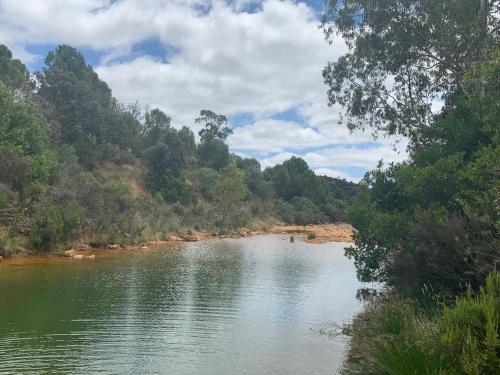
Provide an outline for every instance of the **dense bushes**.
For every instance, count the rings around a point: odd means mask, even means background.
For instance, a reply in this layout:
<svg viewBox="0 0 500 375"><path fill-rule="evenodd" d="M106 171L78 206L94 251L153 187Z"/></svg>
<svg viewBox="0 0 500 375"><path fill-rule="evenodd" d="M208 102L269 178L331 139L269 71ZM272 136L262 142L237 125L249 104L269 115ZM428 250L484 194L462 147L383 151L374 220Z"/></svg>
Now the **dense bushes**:
<svg viewBox="0 0 500 375"><path fill-rule="evenodd" d="M353 338L350 354L343 373L347 375L362 374L368 375L433 374L472 375L490 375L497 374L500 367L500 273L495 271L488 276L485 284L476 295L470 289L466 295L459 298L449 307L439 307L435 304L418 304L413 300L402 300L394 296L377 298L374 304L356 318L352 324Z"/></svg>
<svg viewBox="0 0 500 375"><path fill-rule="evenodd" d="M76 204L58 204L38 212L34 219L34 224L32 234L33 245L38 249L43 250L51 250L65 245L71 240L78 238L82 229L83 209Z"/></svg>
<svg viewBox="0 0 500 375"><path fill-rule="evenodd" d="M290 202L281 201L277 203L277 211L280 216L286 223L299 225L316 224L327 221L327 217L322 214L317 206L310 200L304 197L296 197Z"/></svg>
<svg viewBox="0 0 500 375"><path fill-rule="evenodd" d="M282 201L278 205L278 211L285 222L293 224L316 223L323 221L342 221L347 219L348 202L352 200L357 190L356 185L343 180L335 179L324 176L316 176L303 159L293 157L283 163L266 169L263 174L264 179L272 186L276 194Z"/></svg>

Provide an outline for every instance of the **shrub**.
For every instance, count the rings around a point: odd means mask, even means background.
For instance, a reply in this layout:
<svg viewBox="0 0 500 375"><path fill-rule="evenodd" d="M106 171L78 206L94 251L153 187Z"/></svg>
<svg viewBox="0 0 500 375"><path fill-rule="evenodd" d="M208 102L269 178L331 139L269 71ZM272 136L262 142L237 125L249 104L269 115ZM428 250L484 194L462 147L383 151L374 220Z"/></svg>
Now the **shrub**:
<svg viewBox="0 0 500 375"><path fill-rule="evenodd" d="M297 197L292 200L292 204L294 208L295 212L295 223L301 225L319 223L325 220L324 216L322 214L319 209L310 199L303 197Z"/></svg>
<svg viewBox="0 0 500 375"><path fill-rule="evenodd" d="M195 200L195 193L193 188L185 182L182 176L177 176L167 171L152 172L150 171L146 178L146 185L151 192L160 194L165 201L172 203L179 202L185 205Z"/></svg>
<svg viewBox="0 0 500 375"><path fill-rule="evenodd" d="M132 165L136 163L137 159L132 153L131 151L121 148L117 144L106 143L98 147L99 159L100 163L108 161L120 166L126 164Z"/></svg>
<svg viewBox="0 0 500 375"><path fill-rule="evenodd" d="M476 374L489 375L497 374L500 369L500 273L495 271L488 276L485 287L481 287L478 295L473 295L470 289L464 297L458 299L454 307L450 308L445 308L443 321L444 343L451 351L453 356L457 359L455 363L463 373L472 375Z"/></svg>
<svg viewBox="0 0 500 375"><path fill-rule="evenodd" d="M354 320L352 327L353 337L349 356L343 374L425 374L490 375L497 374L500 367L500 273L495 271L488 276L485 287L481 287L478 294L474 295L470 288L466 295L458 299L451 307L435 310L408 300L403 300L396 298L377 298L374 305L370 306Z"/></svg>
<svg viewBox="0 0 500 375"><path fill-rule="evenodd" d="M35 217L32 235L32 241L35 248L41 250L48 250L67 245L69 241L78 238L81 232L83 213L83 209L75 203L69 204L57 204L47 209L39 211Z"/></svg>

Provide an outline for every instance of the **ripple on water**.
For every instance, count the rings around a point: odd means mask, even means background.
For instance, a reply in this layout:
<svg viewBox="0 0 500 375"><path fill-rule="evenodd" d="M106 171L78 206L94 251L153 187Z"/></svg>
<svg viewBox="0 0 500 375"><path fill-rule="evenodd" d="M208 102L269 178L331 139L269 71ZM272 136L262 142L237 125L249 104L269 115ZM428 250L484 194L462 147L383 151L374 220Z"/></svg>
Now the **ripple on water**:
<svg viewBox="0 0 500 375"><path fill-rule="evenodd" d="M52 259L0 265L0 373L13 374L64 373L71 374L98 373L121 374L154 373L177 374L331 374L341 364L347 341L341 336L333 338L318 333L321 327L340 325L351 318L361 307L355 292L364 286L356 280L352 263L343 256L342 244L311 245L300 242L291 243L286 239L272 235L244 239L185 244L172 249L144 252L99 252L95 262L72 262L65 259Z"/></svg>

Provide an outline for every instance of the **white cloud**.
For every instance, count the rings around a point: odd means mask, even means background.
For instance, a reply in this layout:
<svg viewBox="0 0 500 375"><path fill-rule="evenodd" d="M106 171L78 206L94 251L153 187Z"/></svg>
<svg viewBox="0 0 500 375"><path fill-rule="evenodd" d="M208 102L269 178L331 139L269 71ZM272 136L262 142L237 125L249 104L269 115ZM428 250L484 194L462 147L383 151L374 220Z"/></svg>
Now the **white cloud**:
<svg viewBox="0 0 500 375"><path fill-rule="evenodd" d="M290 0L237 0L229 3L221 0L120 0L23 0L0 0L0 40L10 46L16 55L28 63L36 57L25 50L28 43L66 43L95 50L102 54L101 62L95 67L101 78L108 82L115 96L126 102L138 101L150 107L159 107L171 116L177 126L191 125L199 110L206 108L228 116L250 112L257 121L236 129L229 141L232 150L260 155L264 166L283 161L285 156L302 155L314 169L336 173L337 168L350 167L371 168L379 158L401 160L390 153L391 145L397 139L380 139L381 147L368 150L331 146L366 143L373 139L369 132L350 133L344 124L339 124L339 108L329 108L321 72L326 63L337 58L347 50L340 37L330 47L324 40L315 11L304 3ZM138 42L154 39L179 51L173 56L133 56L129 53ZM272 119L273 114L297 108L305 123ZM260 7L251 13L245 10L260 3Z"/></svg>
<svg viewBox="0 0 500 375"><path fill-rule="evenodd" d="M383 160L385 163L400 162L406 159L406 154L401 150L395 150L389 145L381 145L377 147L363 148L352 146L342 146L322 149L318 151L306 153L303 157L313 168L327 168L333 166L338 167L354 167L358 168L371 169L375 168L379 160Z"/></svg>
<svg viewBox="0 0 500 375"><path fill-rule="evenodd" d="M298 149L310 147L315 147L330 144L329 140L324 138L317 130L310 127L305 127L295 122L269 119L257 121L253 124L238 128L234 130L234 134L229 138L229 145L235 149L243 149L255 151L263 154L267 154L281 152L287 149Z"/></svg>

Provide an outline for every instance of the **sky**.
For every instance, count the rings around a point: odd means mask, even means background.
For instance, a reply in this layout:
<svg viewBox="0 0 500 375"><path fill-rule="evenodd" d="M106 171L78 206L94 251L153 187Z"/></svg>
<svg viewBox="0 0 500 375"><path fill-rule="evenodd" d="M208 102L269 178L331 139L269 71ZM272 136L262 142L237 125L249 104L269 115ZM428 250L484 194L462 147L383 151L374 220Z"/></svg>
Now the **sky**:
<svg viewBox="0 0 500 375"><path fill-rule="evenodd" d="M32 71L41 70L46 53L64 42L78 48L103 80L109 84L115 97L126 103L139 102L144 110L158 107L168 114L176 127L188 126L198 132L194 120L201 109L209 109L227 116L234 133L228 140L231 152L258 159L264 167L275 165L294 155L304 158L313 170L318 174L358 181L382 159L385 163L403 161L406 157L404 140L389 138L374 139L369 131L350 133L345 124L339 123L341 108L327 106L327 88L322 79L322 70L328 61L333 61L346 52L346 46L339 36L329 46L318 26L324 6L324 0L75 0L0 0L0 43L6 44Z"/></svg>

